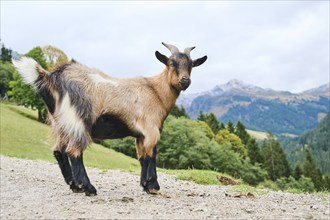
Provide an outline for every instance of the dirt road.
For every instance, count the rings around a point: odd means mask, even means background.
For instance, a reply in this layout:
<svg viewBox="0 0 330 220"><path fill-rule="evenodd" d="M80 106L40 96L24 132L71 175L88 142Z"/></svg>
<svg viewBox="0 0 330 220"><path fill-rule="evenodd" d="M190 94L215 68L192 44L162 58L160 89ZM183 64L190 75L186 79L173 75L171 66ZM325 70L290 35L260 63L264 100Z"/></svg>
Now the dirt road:
<svg viewBox="0 0 330 220"><path fill-rule="evenodd" d="M149 195L143 192L139 185L139 176L124 172L110 170L106 172L97 169L87 168L91 181L98 190L98 195L94 197L87 197L83 194L75 194L69 191L69 187L65 184L57 165L42 161L34 161L0 156L1 162L1 212L0 219L211 219L215 218L222 219L330 219L330 206L329 195L316 195L294 194L279 192L270 192L264 195L260 195L237 197L230 191L230 187L220 186L203 186L190 182L177 180L172 176L159 173L159 179L161 190L159 195Z"/></svg>

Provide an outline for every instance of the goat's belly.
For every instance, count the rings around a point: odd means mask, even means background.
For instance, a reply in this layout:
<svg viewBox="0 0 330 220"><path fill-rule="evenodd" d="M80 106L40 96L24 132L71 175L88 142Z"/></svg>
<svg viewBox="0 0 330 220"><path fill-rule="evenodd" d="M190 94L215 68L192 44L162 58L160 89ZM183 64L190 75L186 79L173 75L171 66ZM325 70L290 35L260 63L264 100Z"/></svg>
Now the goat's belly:
<svg viewBox="0 0 330 220"><path fill-rule="evenodd" d="M112 139L121 138L129 136L136 136L128 127L123 121L116 117L111 115L101 115L92 126L92 133L91 131L92 139L95 140Z"/></svg>

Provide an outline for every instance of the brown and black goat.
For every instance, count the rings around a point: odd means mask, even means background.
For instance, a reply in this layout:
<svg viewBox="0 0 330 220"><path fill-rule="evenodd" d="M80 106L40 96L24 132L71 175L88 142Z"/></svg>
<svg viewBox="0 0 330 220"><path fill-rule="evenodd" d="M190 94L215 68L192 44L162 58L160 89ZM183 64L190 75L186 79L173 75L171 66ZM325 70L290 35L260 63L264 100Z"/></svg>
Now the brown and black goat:
<svg viewBox="0 0 330 220"><path fill-rule="evenodd" d="M132 136L136 138L137 155L141 165L141 175L140 184L147 193L154 193L160 189L157 179L156 166L156 145L159 139L164 121L174 105L181 91L187 89L191 82L190 76L192 68L202 64L206 61L207 56L198 59L192 60L189 53L194 47L186 48L182 53L173 45L163 43L172 53L170 58L156 51L156 58L166 66L161 73L152 77L143 77L127 79L120 79L111 77L98 70L89 68L83 65L76 63L67 64L60 67L55 71L50 73L45 70L33 59L24 57L13 63L27 83L32 84L44 100L49 112L49 118L56 141L53 151L66 182L74 192L83 192L87 195L96 195L96 189L90 182L83 163L83 150L94 140L122 138L128 136Z"/></svg>

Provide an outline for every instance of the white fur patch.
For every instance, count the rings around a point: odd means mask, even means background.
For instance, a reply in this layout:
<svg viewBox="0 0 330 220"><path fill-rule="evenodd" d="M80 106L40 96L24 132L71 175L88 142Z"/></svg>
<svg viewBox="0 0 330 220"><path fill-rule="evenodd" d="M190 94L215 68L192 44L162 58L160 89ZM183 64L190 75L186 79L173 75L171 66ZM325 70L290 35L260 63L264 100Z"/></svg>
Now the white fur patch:
<svg viewBox="0 0 330 220"><path fill-rule="evenodd" d="M39 75L39 74L37 71L36 66L38 65L36 61L34 59L26 57L23 57L19 60L12 60L13 65L15 66L19 73L22 77L26 83L30 84L34 85L33 84L37 79Z"/></svg>
<svg viewBox="0 0 330 220"><path fill-rule="evenodd" d="M90 74L89 77L94 83L109 83L115 86L118 86L118 82L117 82L114 80L109 78L105 78L105 77L99 74Z"/></svg>
<svg viewBox="0 0 330 220"><path fill-rule="evenodd" d="M75 107L71 105L70 98L68 94L69 93L66 93L61 104L61 105L58 116L58 121L60 126L64 131L66 136L67 135L73 137L77 139L80 139L80 137L84 136L85 128L84 124L81 118L78 117L77 114Z"/></svg>

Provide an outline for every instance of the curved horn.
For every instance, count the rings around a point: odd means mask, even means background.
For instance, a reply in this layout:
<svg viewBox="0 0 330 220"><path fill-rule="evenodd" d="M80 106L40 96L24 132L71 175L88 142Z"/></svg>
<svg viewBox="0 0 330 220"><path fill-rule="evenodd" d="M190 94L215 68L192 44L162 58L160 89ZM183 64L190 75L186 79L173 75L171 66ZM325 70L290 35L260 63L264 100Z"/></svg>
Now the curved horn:
<svg viewBox="0 0 330 220"><path fill-rule="evenodd" d="M194 45L193 47L189 47L184 50L184 53L188 55L190 55L191 49L192 51L195 47Z"/></svg>
<svg viewBox="0 0 330 220"><path fill-rule="evenodd" d="M165 47L169 49L172 54L177 53L179 53L179 49L175 46L170 44L167 44L163 42L162 43Z"/></svg>

